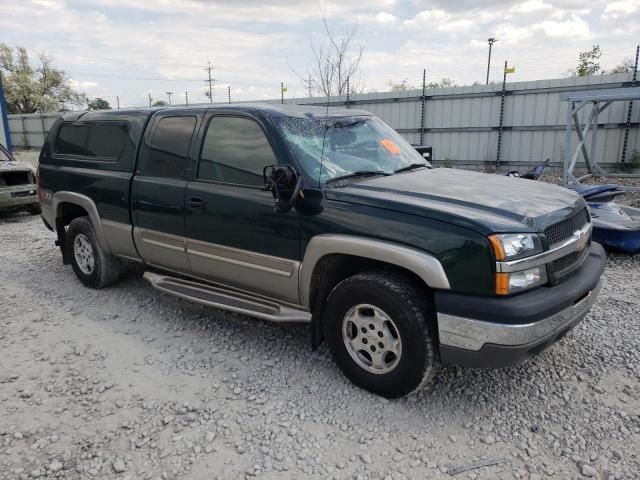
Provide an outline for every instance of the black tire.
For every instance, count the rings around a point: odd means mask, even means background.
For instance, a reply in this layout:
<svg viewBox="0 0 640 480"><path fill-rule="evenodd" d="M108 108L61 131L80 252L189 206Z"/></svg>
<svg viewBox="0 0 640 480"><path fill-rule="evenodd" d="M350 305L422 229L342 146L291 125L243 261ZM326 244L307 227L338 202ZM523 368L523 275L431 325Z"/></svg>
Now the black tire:
<svg viewBox="0 0 640 480"><path fill-rule="evenodd" d="M27 208L27 212L33 215L37 215L42 213L42 210L40 204L37 203L32 205Z"/></svg>
<svg viewBox="0 0 640 480"><path fill-rule="evenodd" d="M79 217L72 220L67 231L66 238L66 245L68 253L74 272L78 278L85 286L96 289L104 288L117 282L120 274L120 263L119 259L105 253L97 240L95 231L89 217ZM93 255L93 267L87 272L80 266L74 252L74 243L80 234L88 241L90 250L88 253Z"/></svg>
<svg viewBox="0 0 640 480"><path fill-rule="evenodd" d="M411 280L399 273L383 271L370 271L354 275L340 282L332 291L328 297L323 324L327 341L334 360L345 376L358 386L376 394L389 398L401 397L431 382L439 366L439 361L435 344L435 313L430 301L422 290ZM391 319L402 346L401 354L397 359L391 354L392 361L396 361L395 365L390 371L381 373L372 373L356 362L343 339L343 324L346 315L359 305L369 305L381 310ZM366 313L367 307L361 310Z"/></svg>

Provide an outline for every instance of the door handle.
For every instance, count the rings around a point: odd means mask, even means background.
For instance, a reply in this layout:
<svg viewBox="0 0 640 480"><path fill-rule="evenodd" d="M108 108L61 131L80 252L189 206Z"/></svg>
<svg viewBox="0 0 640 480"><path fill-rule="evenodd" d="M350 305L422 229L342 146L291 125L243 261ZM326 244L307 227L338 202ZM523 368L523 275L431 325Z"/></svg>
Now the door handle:
<svg viewBox="0 0 640 480"><path fill-rule="evenodd" d="M188 206L196 208L198 207L202 207L204 204L204 200L200 197L190 197L187 202Z"/></svg>

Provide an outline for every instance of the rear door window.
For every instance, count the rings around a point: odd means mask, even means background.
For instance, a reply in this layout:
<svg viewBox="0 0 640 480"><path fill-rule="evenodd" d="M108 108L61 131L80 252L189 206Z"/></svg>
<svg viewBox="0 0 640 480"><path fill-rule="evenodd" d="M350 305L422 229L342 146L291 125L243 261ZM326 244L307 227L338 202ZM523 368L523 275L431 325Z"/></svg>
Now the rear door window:
<svg viewBox="0 0 640 480"><path fill-rule="evenodd" d="M62 155L84 155L85 151L85 146L88 129L88 125L63 124L60 129L54 147L55 153Z"/></svg>
<svg viewBox="0 0 640 480"><path fill-rule="evenodd" d="M174 116L161 118L149 143L149 152L144 171L144 175L170 178L178 178L182 177L185 169L191 141L196 123L196 116Z"/></svg>

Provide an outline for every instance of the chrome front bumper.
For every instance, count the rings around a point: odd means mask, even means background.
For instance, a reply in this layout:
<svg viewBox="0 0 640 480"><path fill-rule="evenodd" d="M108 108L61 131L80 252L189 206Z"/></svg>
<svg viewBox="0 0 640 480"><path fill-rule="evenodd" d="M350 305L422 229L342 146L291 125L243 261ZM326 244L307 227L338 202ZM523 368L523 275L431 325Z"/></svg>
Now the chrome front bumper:
<svg viewBox="0 0 640 480"><path fill-rule="evenodd" d="M495 323L452 315L440 313L437 316L440 345L476 352L481 350L486 345L494 345L510 347L535 344L549 338L553 338L564 332L581 320L594 304L601 289L601 281L596 286L584 296L571 306L539 321L526 324L511 324Z"/></svg>

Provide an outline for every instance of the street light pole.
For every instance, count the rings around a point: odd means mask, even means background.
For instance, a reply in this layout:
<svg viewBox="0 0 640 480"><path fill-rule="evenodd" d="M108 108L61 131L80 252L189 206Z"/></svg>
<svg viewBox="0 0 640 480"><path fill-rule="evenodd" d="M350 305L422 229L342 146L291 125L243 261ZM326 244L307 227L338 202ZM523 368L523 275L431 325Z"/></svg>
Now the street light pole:
<svg viewBox="0 0 640 480"><path fill-rule="evenodd" d="M492 38L488 38L489 49L488 58L488 62L486 78L486 85L488 85L489 80L490 68L491 58L492 48L493 44L498 40L496 38L490 37Z"/></svg>
<svg viewBox="0 0 640 480"><path fill-rule="evenodd" d="M168 96L168 100L169 106L173 105L171 103L171 95L174 93L172 92L167 91L166 93Z"/></svg>

